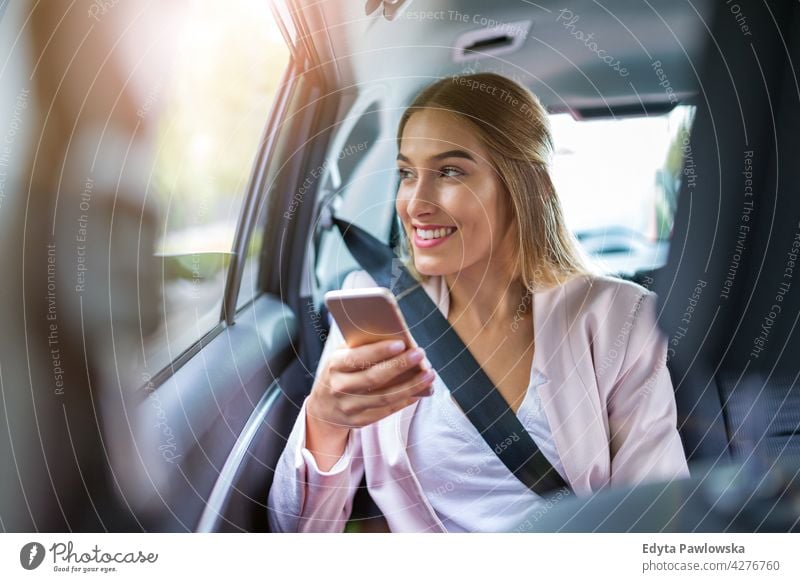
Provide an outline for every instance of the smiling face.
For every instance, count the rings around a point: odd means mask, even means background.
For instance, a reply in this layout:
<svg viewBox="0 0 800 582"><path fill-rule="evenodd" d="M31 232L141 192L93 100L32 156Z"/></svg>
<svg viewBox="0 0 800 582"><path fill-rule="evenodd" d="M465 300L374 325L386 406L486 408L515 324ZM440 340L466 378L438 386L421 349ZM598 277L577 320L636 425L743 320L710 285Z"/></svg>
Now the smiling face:
<svg viewBox="0 0 800 582"><path fill-rule="evenodd" d="M424 109L411 115L404 128L397 162L400 181L396 202L396 207L412 246L415 267L423 275L473 274L479 278L490 277L499 269L510 265L514 227L508 208L508 194L490 162L489 153L470 124L453 114L438 110Z"/></svg>

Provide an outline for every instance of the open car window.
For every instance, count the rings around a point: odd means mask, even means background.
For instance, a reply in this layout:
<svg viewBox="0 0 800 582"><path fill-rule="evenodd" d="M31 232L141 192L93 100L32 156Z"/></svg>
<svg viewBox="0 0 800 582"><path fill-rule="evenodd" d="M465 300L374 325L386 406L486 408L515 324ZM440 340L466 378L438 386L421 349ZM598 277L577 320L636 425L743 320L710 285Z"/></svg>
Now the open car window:
<svg viewBox="0 0 800 582"><path fill-rule="evenodd" d="M178 34L170 75L151 97L159 102L157 151L149 188L161 207L160 239L156 251L164 262L160 279L163 298L163 318L158 332L147 341L145 369L155 374L219 324L227 272L232 260L234 239L249 180L266 123L290 54L267 1L250 0L224 5L212 0L192 2Z"/></svg>

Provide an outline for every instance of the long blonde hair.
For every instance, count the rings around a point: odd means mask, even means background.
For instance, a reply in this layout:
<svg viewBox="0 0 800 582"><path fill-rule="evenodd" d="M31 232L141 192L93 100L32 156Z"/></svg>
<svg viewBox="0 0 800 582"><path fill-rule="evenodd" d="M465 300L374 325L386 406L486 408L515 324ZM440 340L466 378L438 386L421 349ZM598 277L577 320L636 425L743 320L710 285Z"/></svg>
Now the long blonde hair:
<svg viewBox="0 0 800 582"><path fill-rule="evenodd" d="M565 224L560 203L548 171L548 164L553 148L547 113L533 93L514 81L494 73L478 73L443 78L422 90L402 115L397 131L397 144L399 149L404 128L412 114L424 109L443 110L456 115L471 125L482 143L488 149L491 164L499 176L508 194L507 204L515 221L517 244L515 260L516 272L524 286L531 291L557 286L574 277L593 274L594 270ZM415 269L411 245L404 235L402 252L408 269L420 281L427 279Z"/></svg>

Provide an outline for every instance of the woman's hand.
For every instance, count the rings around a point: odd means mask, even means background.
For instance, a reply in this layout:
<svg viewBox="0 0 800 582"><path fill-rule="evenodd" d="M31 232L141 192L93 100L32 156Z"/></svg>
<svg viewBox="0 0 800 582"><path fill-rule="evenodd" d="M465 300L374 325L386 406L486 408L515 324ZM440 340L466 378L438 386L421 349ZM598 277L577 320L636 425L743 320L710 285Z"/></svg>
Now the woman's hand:
<svg viewBox="0 0 800 582"><path fill-rule="evenodd" d="M426 362L423 348L407 349L402 341L386 340L354 348L344 346L337 348L318 373L306 406L306 446L313 454L321 471L329 470L344 453L350 428L358 428L374 423L432 393L431 388L435 375Z"/></svg>

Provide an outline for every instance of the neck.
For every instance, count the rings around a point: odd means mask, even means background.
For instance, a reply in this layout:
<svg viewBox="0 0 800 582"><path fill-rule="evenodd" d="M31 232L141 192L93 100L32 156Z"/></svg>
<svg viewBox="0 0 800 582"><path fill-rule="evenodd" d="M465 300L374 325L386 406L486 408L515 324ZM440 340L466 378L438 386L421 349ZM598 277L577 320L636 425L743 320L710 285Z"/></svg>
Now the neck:
<svg viewBox="0 0 800 582"><path fill-rule="evenodd" d="M505 328L516 319L528 317L531 312L531 295L524 287L518 277L505 273L501 275L492 270L465 269L457 273L444 276L450 292L449 319L456 318L468 325L487 330Z"/></svg>

